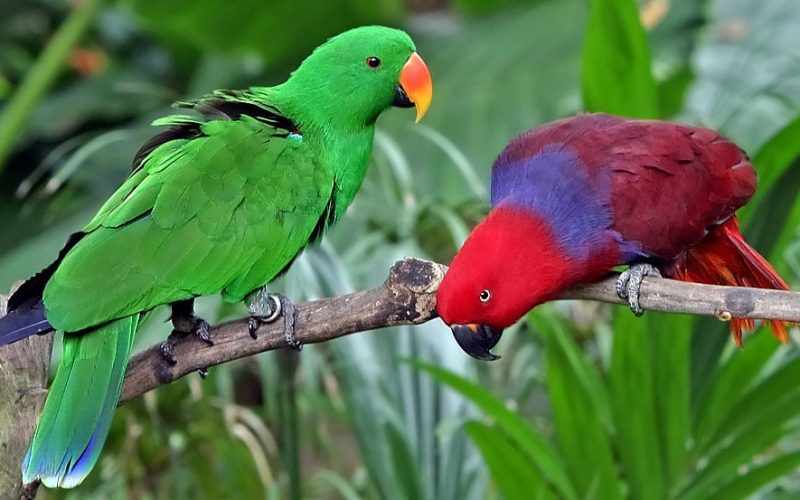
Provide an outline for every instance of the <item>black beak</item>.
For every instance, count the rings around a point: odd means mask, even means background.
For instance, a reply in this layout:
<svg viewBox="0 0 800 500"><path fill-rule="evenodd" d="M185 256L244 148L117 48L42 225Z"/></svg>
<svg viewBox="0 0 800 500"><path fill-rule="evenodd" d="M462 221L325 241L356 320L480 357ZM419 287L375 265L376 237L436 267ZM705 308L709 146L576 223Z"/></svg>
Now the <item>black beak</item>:
<svg viewBox="0 0 800 500"><path fill-rule="evenodd" d="M503 330L489 325L473 324L456 324L451 326L455 338L460 347L468 354L477 359L488 361L498 360L500 356L495 355L489 351L497 344L502 335Z"/></svg>
<svg viewBox="0 0 800 500"><path fill-rule="evenodd" d="M396 107L407 108L414 107L415 105L410 99L406 92L400 84L395 87L395 93L392 105Z"/></svg>

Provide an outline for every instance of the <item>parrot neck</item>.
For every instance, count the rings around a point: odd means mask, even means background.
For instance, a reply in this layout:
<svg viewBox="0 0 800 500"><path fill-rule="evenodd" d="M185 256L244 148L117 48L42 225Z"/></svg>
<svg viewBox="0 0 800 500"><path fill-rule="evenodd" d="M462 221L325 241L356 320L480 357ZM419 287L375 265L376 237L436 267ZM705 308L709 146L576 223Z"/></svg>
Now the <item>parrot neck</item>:
<svg viewBox="0 0 800 500"><path fill-rule="evenodd" d="M296 73L285 82L272 88L274 100L280 104L282 110L289 115L302 127L313 130L317 135L328 137L355 134L374 128L378 116L382 110L367 113L363 110L348 109L337 97L328 86L318 83L325 80L302 78Z"/></svg>
<svg viewBox="0 0 800 500"><path fill-rule="evenodd" d="M265 90L263 94L281 113L288 117L297 125L302 136L316 151L321 162L333 171L335 186L332 194L334 210L333 221L337 220L345 211L354 198L364 179L370 159L375 131L374 119L368 122L356 118L353 113L343 112L332 97L326 98L323 89L299 85L297 78L293 77L282 84Z"/></svg>

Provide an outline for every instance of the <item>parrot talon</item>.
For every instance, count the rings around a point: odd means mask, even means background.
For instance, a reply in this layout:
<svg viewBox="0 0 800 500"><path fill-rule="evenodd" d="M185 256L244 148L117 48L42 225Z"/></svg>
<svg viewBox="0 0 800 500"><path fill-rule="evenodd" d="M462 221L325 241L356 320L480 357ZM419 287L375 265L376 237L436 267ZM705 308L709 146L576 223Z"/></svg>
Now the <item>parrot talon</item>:
<svg viewBox="0 0 800 500"><path fill-rule="evenodd" d="M615 285L616 292L619 297L623 299L627 299L629 307L635 316L642 316L644 312L640 305L639 300L641 284L644 277L649 276L661 278L661 273L655 266L645 263L639 263L631 266L626 270L621 273Z"/></svg>
<svg viewBox="0 0 800 500"><path fill-rule="evenodd" d="M211 346L215 345L214 341L210 338L210 324L206 321L200 318L196 318L197 322L194 331L194 333L200 340L204 341L207 345Z"/></svg>
<svg viewBox="0 0 800 500"><path fill-rule="evenodd" d="M248 310L250 314L248 321L248 331L251 337L257 339L257 331L261 324L266 324L275 322L279 317L283 316L284 320L284 337L288 346L296 350L301 350L302 344L294 337L295 313L295 308L293 303L286 296L279 294L269 294L262 288L254 294L248 305Z"/></svg>
<svg viewBox="0 0 800 500"><path fill-rule="evenodd" d="M255 340L258 338L257 331L259 326L259 322L257 318L251 316L248 319L248 330L250 337Z"/></svg>
<svg viewBox="0 0 800 500"><path fill-rule="evenodd" d="M294 304L285 296L280 296L279 299L282 304L284 323L284 337L289 347L297 351L302 351L302 343L298 340L294 334L295 322L295 316L296 312Z"/></svg>
<svg viewBox="0 0 800 500"><path fill-rule="evenodd" d="M162 356L168 364L173 366L178 363L174 356L174 348L178 340L190 335L194 335L208 345L213 347L214 343L210 336L210 324L203 319L195 315L193 309L193 303L194 299L189 299L172 303L172 315L171 320L173 325L173 329L165 341L161 344L160 349Z"/></svg>
<svg viewBox="0 0 800 500"><path fill-rule="evenodd" d="M163 358L169 365L173 366L177 364L177 360L174 356L173 349L175 341L169 337L168 339L161 343L160 348L160 352Z"/></svg>

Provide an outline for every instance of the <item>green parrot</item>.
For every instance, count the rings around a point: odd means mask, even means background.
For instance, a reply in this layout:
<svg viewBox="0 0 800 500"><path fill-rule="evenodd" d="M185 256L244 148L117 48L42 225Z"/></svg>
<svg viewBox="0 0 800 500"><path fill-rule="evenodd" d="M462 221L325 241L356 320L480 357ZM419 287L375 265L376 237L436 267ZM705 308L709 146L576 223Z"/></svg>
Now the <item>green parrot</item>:
<svg viewBox="0 0 800 500"><path fill-rule="evenodd" d="M48 487L75 487L87 476L99 458L118 400L135 333L145 313L165 303L172 306L173 335L194 333L208 341L208 324L193 313L194 297L220 293L226 302L249 301L251 335L262 321L273 320L282 304L288 345L296 347L287 301L266 294L263 287L287 268L295 257L343 214L362 183L369 163L377 117L390 106L417 107L417 122L429 107L433 91L430 75L409 36L404 31L376 26L350 29L319 46L281 85L219 92L177 106L193 109L196 115L172 115L154 123L171 127L149 140L134 157L132 173L81 231L71 235L55 262L23 284L9 299L9 314L0 320L0 345L54 330L65 332L63 356L22 468L23 482L39 480ZM167 362L174 362L169 339L161 346Z"/></svg>

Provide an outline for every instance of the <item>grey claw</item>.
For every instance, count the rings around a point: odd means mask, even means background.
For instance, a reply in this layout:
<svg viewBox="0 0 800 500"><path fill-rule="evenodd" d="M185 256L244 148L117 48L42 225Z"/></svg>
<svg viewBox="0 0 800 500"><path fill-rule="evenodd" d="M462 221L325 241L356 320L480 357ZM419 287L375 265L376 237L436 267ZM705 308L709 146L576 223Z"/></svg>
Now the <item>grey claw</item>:
<svg viewBox="0 0 800 500"><path fill-rule="evenodd" d="M279 301L284 303L283 307L284 325L284 337L289 347L297 351L302 351L302 343L294 336L295 318L295 308L293 303L288 298L281 296Z"/></svg>
<svg viewBox="0 0 800 500"><path fill-rule="evenodd" d="M210 336L210 326L208 322L202 319L198 318L197 327L196 325L195 333L199 339L200 339L210 346L216 345Z"/></svg>
<svg viewBox="0 0 800 500"><path fill-rule="evenodd" d="M267 294L264 290L260 290L249 304L248 308L250 315L248 322L248 332L253 339L257 338L257 330L261 324L270 323L276 321L279 317L283 316L284 320L284 337L288 346L299 351L302 347L301 343L294 337L295 308L292 302L285 296L278 294Z"/></svg>
<svg viewBox="0 0 800 500"><path fill-rule="evenodd" d="M620 298L627 299L629 307L635 316L640 316L644 314L644 310L641 308L639 300L641 284L644 277L648 276L661 277L660 271L655 267L650 264L642 263L633 265L623 272L618 279L615 285L616 291Z"/></svg>
<svg viewBox="0 0 800 500"><path fill-rule="evenodd" d="M255 317L252 316L248 318L248 330L249 334L254 340L258 338L257 332L259 325L259 320Z"/></svg>
<svg viewBox="0 0 800 500"><path fill-rule="evenodd" d="M174 342L169 336L167 340L163 341L160 346L160 352L165 361L169 364L173 366L177 364L177 361L174 356L173 351Z"/></svg>
<svg viewBox="0 0 800 500"><path fill-rule="evenodd" d="M616 281L615 286L615 290L618 297L622 299L627 299L628 297L627 287L629 282L630 276L630 269L627 269L621 273Z"/></svg>
<svg viewBox="0 0 800 500"><path fill-rule="evenodd" d="M260 325L266 323L271 323L278 319L282 312L281 296L269 294L262 290L258 292L252 301L248 306L250 317L248 320L248 332L253 339L257 339L257 331Z"/></svg>

